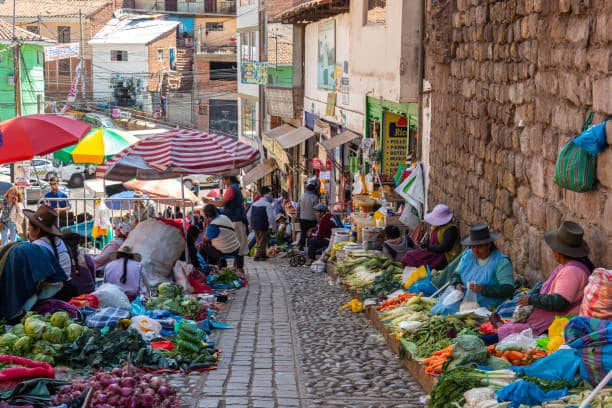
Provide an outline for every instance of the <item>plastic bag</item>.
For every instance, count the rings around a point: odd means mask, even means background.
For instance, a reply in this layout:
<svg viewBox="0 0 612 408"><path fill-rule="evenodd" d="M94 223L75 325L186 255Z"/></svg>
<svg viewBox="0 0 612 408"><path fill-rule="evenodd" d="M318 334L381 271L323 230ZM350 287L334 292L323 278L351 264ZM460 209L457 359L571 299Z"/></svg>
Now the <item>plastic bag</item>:
<svg viewBox="0 0 612 408"><path fill-rule="evenodd" d="M132 323L129 327L138 331L141 335L144 340L149 341L154 338L158 337L162 329L161 324L157 321L147 316L139 315L131 318Z"/></svg>
<svg viewBox="0 0 612 408"><path fill-rule="evenodd" d="M607 144L605 128L607 120L595 125L593 125L576 137L574 138L573 143L587 151L590 154L595 156L603 151Z"/></svg>
<svg viewBox="0 0 612 408"><path fill-rule="evenodd" d="M354 176L353 188L352 193L354 195L359 195L363 193L364 189L364 187L361 181L361 175L357 172Z"/></svg>
<svg viewBox="0 0 612 408"><path fill-rule="evenodd" d="M179 258L185 249L185 241L179 229L160 221L152 219L147 220L139 223L129 235L122 246L130 246L133 251L141 255L142 276L144 283L149 289L157 287L161 283L167 282L171 281L172 269L175 263ZM155 240L150 238L155 236Z"/></svg>
<svg viewBox="0 0 612 408"><path fill-rule="evenodd" d="M189 294L194 293L194 288L190 284L188 280L188 276L194 271L193 265L187 263L183 261L177 261L174 266L174 279L177 284L183 289L184 293Z"/></svg>
<svg viewBox="0 0 612 408"><path fill-rule="evenodd" d="M569 321L569 319L565 317L561 317L557 316L553 322L549 327L548 331L549 335L549 341L547 347L547 352L551 353L557 350L561 345L565 343L564 330Z"/></svg>
<svg viewBox="0 0 612 408"><path fill-rule="evenodd" d="M414 231L417 227L419 225L420 221L418 210L414 207L408 204L407 203L400 216L399 221L408 227L409 231Z"/></svg>
<svg viewBox="0 0 612 408"><path fill-rule="evenodd" d="M461 303L460 308L460 312L467 312L475 310L480 307L478 303L477 297L477 293L471 290L468 285L467 291Z"/></svg>
<svg viewBox="0 0 612 408"><path fill-rule="evenodd" d="M444 305L451 305L458 302L462 300L464 296L464 294L462 291L449 286L440 298L440 302Z"/></svg>
<svg viewBox="0 0 612 408"><path fill-rule="evenodd" d="M406 331L413 331L417 329L425 323L426 322L416 321L403 321L398 324L398 328L401 330Z"/></svg>
<svg viewBox="0 0 612 408"><path fill-rule="evenodd" d="M465 401L464 408L476 408L480 402L491 400L496 400L495 391L490 388L485 387L481 388L474 388L469 390L464 393Z"/></svg>
<svg viewBox="0 0 612 408"><path fill-rule="evenodd" d="M496 350L502 353L506 351L513 350L524 352L536 347L536 345L531 328L524 330L520 333L515 333L508 336L498 343L496 347Z"/></svg>
<svg viewBox="0 0 612 408"><path fill-rule="evenodd" d="M402 277L403 287L407 289L414 283L421 279L427 277L427 270L425 266L421 266L417 268L413 267L405 267L402 273Z"/></svg>
<svg viewBox="0 0 612 408"><path fill-rule="evenodd" d="M100 308L110 307L114 307L130 309L131 305L129 300L127 296L118 286L109 283L105 283L100 286L93 294L98 300Z"/></svg>
<svg viewBox="0 0 612 408"><path fill-rule="evenodd" d="M530 305L526 306L517 306L514 311L512 316L512 320L515 322L524 322L526 321L533 311L534 307Z"/></svg>

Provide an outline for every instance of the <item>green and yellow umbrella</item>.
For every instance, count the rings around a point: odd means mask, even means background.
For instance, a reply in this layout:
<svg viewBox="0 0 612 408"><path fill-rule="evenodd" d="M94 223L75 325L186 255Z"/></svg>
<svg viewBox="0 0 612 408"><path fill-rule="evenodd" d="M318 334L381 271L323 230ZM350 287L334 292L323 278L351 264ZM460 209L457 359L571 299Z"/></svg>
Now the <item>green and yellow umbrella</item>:
<svg viewBox="0 0 612 408"><path fill-rule="evenodd" d="M117 129L105 128L94 128L78 143L55 152L54 159L64 163L101 164L109 158L120 152L138 141L139 139L131 135Z"/></svg>

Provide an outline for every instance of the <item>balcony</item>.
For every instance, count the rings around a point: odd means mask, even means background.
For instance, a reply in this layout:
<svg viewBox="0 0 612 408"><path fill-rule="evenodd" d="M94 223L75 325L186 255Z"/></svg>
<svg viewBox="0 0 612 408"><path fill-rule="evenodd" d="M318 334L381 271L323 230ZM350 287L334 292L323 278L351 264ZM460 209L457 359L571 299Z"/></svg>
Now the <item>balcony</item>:
<svg viewBox="0 0 612 408"><path fill-rule="evenodd" d="M236 0L180 0L176 1L156 0L152 8L154 10L173 12L177 12L193 14L207 14L230 15L236 15Z"/></svg>

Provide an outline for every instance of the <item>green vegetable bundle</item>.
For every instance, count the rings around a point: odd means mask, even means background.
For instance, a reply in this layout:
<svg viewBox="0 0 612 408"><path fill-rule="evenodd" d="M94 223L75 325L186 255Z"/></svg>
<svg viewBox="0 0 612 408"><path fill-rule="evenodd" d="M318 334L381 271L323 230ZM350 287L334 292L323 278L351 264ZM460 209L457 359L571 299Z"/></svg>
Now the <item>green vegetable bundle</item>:
<svg viewBox="0 0 612 408"><path fill-rule="evenodd" d="M203 309L202 305L198 300L187 298L183 295L182 289L177 285L173 283L163 283L158 286L158 296L149 298L145 306L147 310L162 309L174 314L192 319L195 319L199 316Z"/></svg>
<svg viewBox="0 0 612 408"><path fill-rule="evenodd" d="M238 277L237 276L232 269L228 268L223 268L218 274L213 276L213 282L215 283L230 284L234 282Z"/></svg>
<svg viewBox="0 0 612 408"><path fill-rule="evenodd" d="M509 370L483 371L467 367L458 367L444 371L433 389L428 405L429 408L434 408L458 406L463 406L464 400L464 393L470 389L485 386L492 386L498 388L503 387L515 381L515 376L513 372Z"/></svg>
<svg viewBox="0 0 612 408"><path fill-rule="evenodd" d="M451 341L463 327L460 320L452 316L442 317L444 316L432 316L427 322L415 330L407 334L407 340L415 344L417 349L417 357L428 357L436 351L448 347L451 343Z"/></svg>

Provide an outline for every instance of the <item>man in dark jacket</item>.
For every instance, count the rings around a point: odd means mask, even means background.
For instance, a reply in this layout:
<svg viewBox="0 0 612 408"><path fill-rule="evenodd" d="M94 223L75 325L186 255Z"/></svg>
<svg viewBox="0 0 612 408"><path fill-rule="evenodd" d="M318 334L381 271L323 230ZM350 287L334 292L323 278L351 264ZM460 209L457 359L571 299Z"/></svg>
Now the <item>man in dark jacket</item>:
<svg viewBox="0 0 612 408"><path fill-rule="evenodd" d="M275 229L275 225L274 210L272 205L273 199L270 188L264 187L260 190L261 198L252 205L247 215L251 228L255 231L257 248L255 257L254 258L255 261L261 261L268 258L267 253L269 231Z"/></svg>
<svg viewBox="0 0 612 408"><path fill-rule="evenodd" d="M328 247L332 233L332 229L337 227L336 223L333 218L326 205L321 203L313 207L314 212L318 221L316 229L311 235L308 241L308 259L307 264L310 265L315 258L317 251Z"/></svg>

